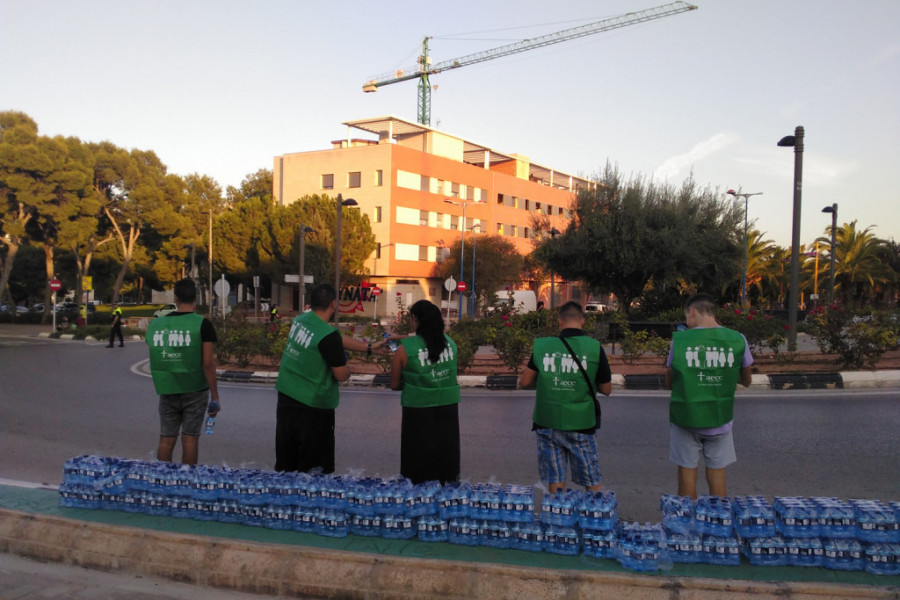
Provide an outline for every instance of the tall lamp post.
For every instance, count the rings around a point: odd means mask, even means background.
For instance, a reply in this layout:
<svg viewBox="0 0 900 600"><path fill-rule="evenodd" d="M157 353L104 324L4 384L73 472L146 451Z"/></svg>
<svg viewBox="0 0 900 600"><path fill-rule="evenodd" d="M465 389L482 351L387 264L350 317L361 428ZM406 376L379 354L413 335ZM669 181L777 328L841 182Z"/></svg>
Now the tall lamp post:
<svg viewBox="0 0 900 600"><path fill-rule="evenodd" d="M299 285L298 308L298 313L303 313L305 305L305 243L306 233L315 232L315 230L301 223L298 236L299 238Z"/></svg>
<svg viewBox="0 0 900 600"><path fill-rule="evenodd" d="M804 144L804 130L803 126L796 126L794 135L785 136L776 144L780 147L793 147L795 155L794 173L793 208L792 247L791 254L791 282L789 298L789 318L788 347L790 351L796 351L798 305L799 291L799 257L801 214L802 171Z"/></svg>
<svg viewBox="0 0 900 600"><path fill-rule="evenodd" d="M357 200L350 198L344 200L339 192L337 196L337 203L336 207L337 213L336 229L335 248L335 277L336 307L333 319L336 327L339 320L340 298L340 269L341 247L342 206L354 206L358 205Z"/></svg>
<svg viewBox="0 0 900 600"><path fill-rule="evenodd" d="M742 306L746 306L746 291L747 283L748 261L748 198L755 195L762 195L762 192L754 193L748 193L736 192L732 189L726 192L736 198L743 198L745 202L744 237L744 258L742 284L741 302Z"/></svg>
<svg viewBox="0 0 900 600"><path fill-rule="evenodd" d="M464 251L465 241L466 219L466 206L471 203L464 201L460 202L446 198L445 197L444 202L450 204L462 206L462 222L460 227L461 235L460 266L460 276L459 281L462 282L464 273ZM458 300L458 319L462 314L462 294L460 294ZM480 204L481 202L470 202Z"/></svg>
<svg viewBox="0 0 900 600"><path fill-rule="evenodd" d="M550 300L550 304L549 308L552 309L554 308L555 296L555 281L554 272L551 268L550 276L551 274L551 285ZM556 235L562 233L555 227L550 230L551 238L555 239Z"/></svg>
<svg viewBox="0 0 900 600"><path fill-rule="evenodd" d="M212 226L212 210L209 213L209 250L208 254L209 262L209 284L208 293L209 305L208 310L210 319L213 317L213 303L212 299L213 287L213 249Z"/></svg>
<svg viewBox="0 0 900 600"><path fill-rule="evenodd" d="M838 210L838 204L835 202L832 206L828 206L822 209L822 213L831 213L832 217L831 234L830 261L830 274L829 301L833 304L835 300L835 258L836 236L836 229Z"/></svg>
<svg viewBox="0 0 900 600"><path fill-rule="evenodd" d="M473 319L475 314L476 292L476 288L475 290L476 282L475 276L476 270L476 264L475 260L476 254L476 244L477 238L476 229L481 230L481 223L473 225L471 229L473 232L473 247L472 270L472 285L470 299L470 315Z"/></svg>

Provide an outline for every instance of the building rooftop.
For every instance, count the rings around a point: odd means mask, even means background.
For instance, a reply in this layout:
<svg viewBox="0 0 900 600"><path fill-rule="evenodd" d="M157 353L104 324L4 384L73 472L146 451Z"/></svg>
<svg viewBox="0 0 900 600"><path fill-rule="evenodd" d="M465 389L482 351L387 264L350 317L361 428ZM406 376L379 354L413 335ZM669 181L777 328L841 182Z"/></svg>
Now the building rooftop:
<svg viewBox="0 0 900 600"><path fill-rule="evenodd" d="M435 133L458 140L463 144L462 158L465 163L483 167L487 156L490 165L513 161L528 161L529 180L555 187L574 189L581 186L596 185L593 181L531 162L526 157L513 153L502 152L495 149L428 126L391 115L387 116L349 121L342 123L348 127L347 139L351 140L350 130L356 129L378 136L379 142L397 143L409 138Z"/></svg>

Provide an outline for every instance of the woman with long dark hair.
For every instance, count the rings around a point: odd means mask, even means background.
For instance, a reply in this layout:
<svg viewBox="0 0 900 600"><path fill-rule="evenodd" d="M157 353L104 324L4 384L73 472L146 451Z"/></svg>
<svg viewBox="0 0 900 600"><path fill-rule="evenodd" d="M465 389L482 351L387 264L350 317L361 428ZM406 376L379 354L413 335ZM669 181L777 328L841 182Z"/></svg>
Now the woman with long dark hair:
<svg viewBox="0 0 900 600"><path fill-rule="evenodd" d="M411 323L416 335L403 339L392 360L391 389L401 390L402 417L401 434L401 474L415 483L437 480L443 484L457 480L460 473L460 455L458 405L460 398L460 390L457 380L456 344L444 332L444 322L438 307L426 300L420 300L409 308Z"/></svg>

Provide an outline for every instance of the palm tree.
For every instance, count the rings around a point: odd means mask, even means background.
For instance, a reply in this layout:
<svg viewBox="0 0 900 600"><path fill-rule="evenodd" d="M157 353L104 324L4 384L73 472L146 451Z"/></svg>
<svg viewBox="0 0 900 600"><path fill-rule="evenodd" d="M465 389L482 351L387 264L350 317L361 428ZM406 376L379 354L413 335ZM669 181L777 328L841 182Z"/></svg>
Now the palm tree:
<svg viewBox="0 0 900 600"><path fill-rule="evenodd" d="M888 249L884 241L876 237L871 231L871 226L863 230L857 230L857 220L845 224L838 228L835 235L835 292L846 303L860 303L873 299L896 278L896 274L885 259L888 253ZM830 226L826 230L829 236L817 239L830 247Z"/></svg>
<svg viewBox="0 0 900 600"><path fill-rule="evenodd" d="M747 292L750 297L752 289L756 291L757 303L761 302L765 299L766 285L769 278L769 263L776 248L772 240L763 239L764 233L755 229L748 231Z"/></svg>

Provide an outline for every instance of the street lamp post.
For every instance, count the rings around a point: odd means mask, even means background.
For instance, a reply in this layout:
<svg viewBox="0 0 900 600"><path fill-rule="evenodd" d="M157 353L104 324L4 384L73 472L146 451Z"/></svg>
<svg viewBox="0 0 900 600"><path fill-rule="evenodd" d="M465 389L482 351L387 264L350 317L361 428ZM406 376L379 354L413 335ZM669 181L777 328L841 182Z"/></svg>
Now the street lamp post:
<svg viewBox="0 0 900 600"><path fill-rule="evenodd" d="M794 169L793 216L791 261L791 282L789 298L789 316L788 349L796 352L798 303L799 293L799 257L801 213L802 172L804 145L804 130L803 126L796 126L794 135L785 136L776 144L780 147L794 147L795 158Z"/></svg>
<svg viewBox="0 0 900 600"><path fill-rule="evenodd" d="M335 280L336 302L336 307L333 319L336 327L339 320L340 296L340 269L341 247L342 206L354 206L358 205L357 200L350 198L344 200L339 192L337 196L337 216L336 227L335 250Z"/></svg>
<svg viewBox="0 0 900 600"><path fill-rule="evenodd" d="M298 308L298 313L303 313L305 305L305 238L307 233L314 232L315 230L301 223L298 236L299 238L299 285Z"/></svg>
<svg viewBox="0 0 900 600"><path fill-rule="evenodd" d="M210 318L212 318L213 312L213 304L212 300L213 286L213 265L212 220L212 210L209 213L209 268L209 284L208 293L209 305L208 309Z"/></svg>
<svg viewBox="0 0 900 600"><path fill-rule="evenodd" d="M555 295L555 281L554 272L551 268L550 276L551 274L551 281L550 304L550 309L554 309ZM556 235L562 233L554 227L550 230L551 238L555 239Z"/></svg>
<svg viewBox="0 0 900 600"><path fill-rule="evenodd" d="M836 236L836 229L838 210L838 204L836 203L822 209L822 213L831 213L832 217L831 234L830 261L830 277L829 300L833 305L835 299L835 258Z"/></svg>
<svg viewBox="0 0 900 600"><path fill-rule="evenodd" d="M477 238L476 229L481 229L481 224L476 224L472 226L473 236L473 247L472 270L472 285L470 299L470 315L473 319L475 314L476 292L476 281L475 277L476 271L476 264L475 260L476 256L476 244Z"/></svg>
<svg viewBox="0 0 900 600"><path fill-rule="evenodd" d="M742 284L741 301L742 306L746 307L746 293L747 283L748 261L748 201L749 197L756 195L762 195L762 192L754 193L746 193L736 192L732 189L726 192L736 198L743 197L745 202L744 237L744 258Z"/></svg>

